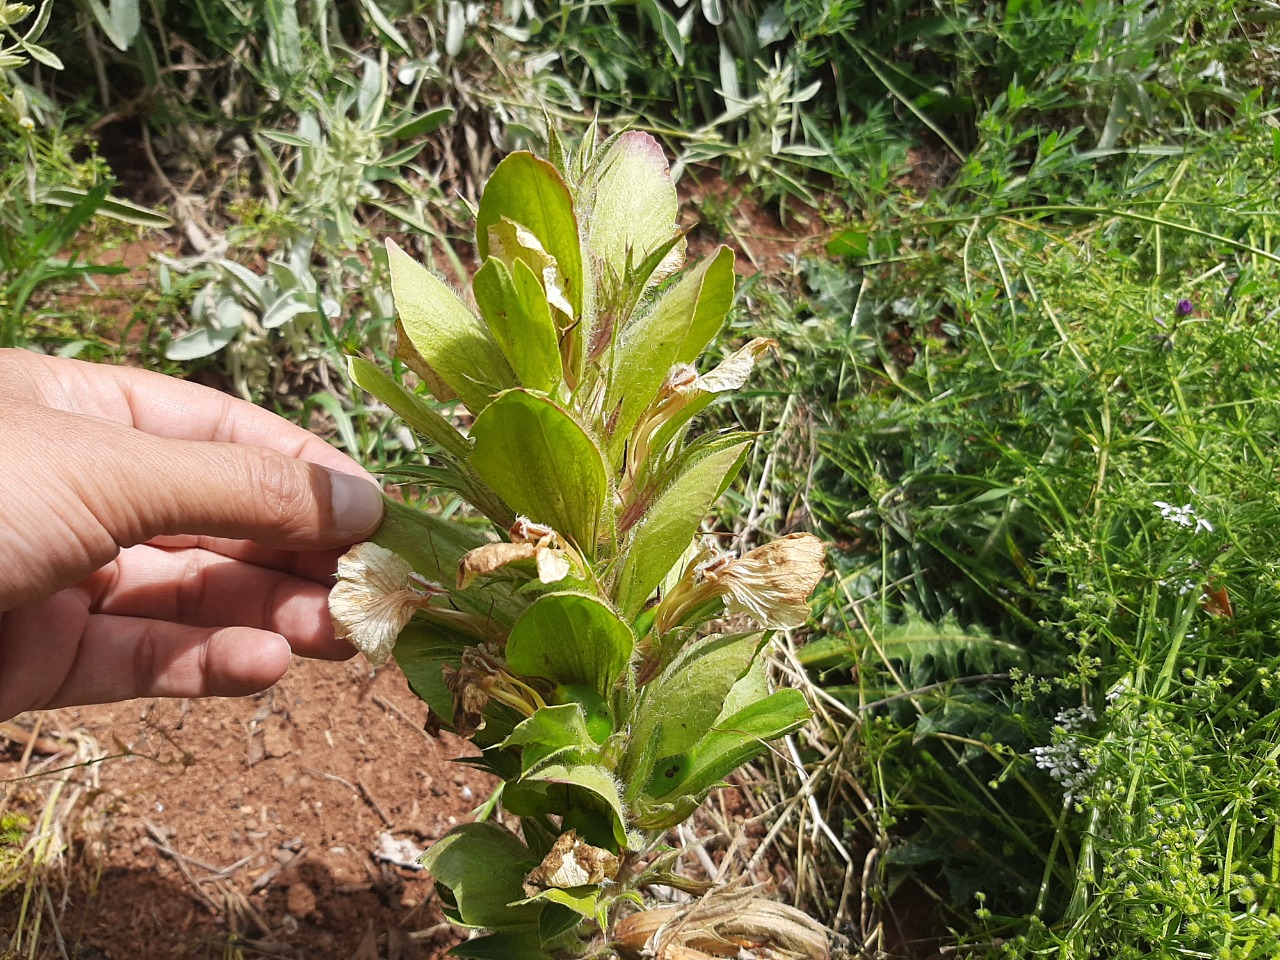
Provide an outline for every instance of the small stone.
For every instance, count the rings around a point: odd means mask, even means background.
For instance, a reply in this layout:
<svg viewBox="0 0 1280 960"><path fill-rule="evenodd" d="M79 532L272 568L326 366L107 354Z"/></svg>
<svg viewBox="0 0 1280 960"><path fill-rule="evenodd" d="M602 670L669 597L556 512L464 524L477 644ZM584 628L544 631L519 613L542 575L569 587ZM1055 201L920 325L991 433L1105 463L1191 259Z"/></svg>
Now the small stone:
<svg viewBox="0 0 1280 960"><path fill-rule="evenodd" d="M315 912L317 904L316 895L309 886L302 882L295 882L288 887L287 896L287 910L290 915L297 918L305 918Z"/></svg>

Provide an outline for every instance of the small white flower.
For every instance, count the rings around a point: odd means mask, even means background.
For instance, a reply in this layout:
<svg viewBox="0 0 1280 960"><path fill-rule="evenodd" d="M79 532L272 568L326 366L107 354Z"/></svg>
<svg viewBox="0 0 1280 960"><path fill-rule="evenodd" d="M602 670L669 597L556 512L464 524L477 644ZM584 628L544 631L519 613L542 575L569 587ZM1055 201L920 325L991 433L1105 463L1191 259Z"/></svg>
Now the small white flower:
<svg viewBox="0 0 1280 960"><path fill-rule="evenodd" d="M1158 508L1162 517L1180 526L1193 529L1193 533L1206 532L1213 532L1214 528L1209 520L1198 517L1190 503L1179 506L1174 505L1164 501L1153 501L1153 506Z"/></svg>

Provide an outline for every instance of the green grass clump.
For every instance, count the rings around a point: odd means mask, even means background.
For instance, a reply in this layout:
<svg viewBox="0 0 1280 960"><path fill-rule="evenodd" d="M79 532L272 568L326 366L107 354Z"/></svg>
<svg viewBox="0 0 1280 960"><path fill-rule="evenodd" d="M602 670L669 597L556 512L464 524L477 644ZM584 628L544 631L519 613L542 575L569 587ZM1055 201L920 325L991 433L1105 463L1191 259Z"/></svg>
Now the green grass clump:
<svg viewBox="0 0 1280 960"><path fill-rule="evenodd" d="M856 665L852 684L830 675L828 690L867 716L862 741L880 801L877 816L901 838L884 857L886 881L917 880L944 906L961 936L993 955L1070 957L1171 955L1270 958L1280 940L1280 836L1273 817L1280 794L1280 545L1274 533L1280 523L1280 339L1275 334L1280 287L1279 215L1270 209L1275 145L1265 125L1252 115L1186 157L1131 158L1114 180L1114 204L1074 210L969 212L915 220L917 252L867 276L871 360L854 364L837 396L813 492L814 507L836 538L871 548L847 557L826 616L834 634L802 654L815 669Z"/></svg>

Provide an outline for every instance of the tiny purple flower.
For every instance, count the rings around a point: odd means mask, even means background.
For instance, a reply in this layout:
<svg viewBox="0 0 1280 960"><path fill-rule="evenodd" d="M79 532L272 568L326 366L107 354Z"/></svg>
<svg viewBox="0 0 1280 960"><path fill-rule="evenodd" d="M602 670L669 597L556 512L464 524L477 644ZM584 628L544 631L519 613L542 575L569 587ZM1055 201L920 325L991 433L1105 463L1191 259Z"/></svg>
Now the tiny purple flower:
<svg viewBox="0 0 1280 960"><path fill-rule="evenodd" d="M1177 301L1176 310L1177 314L1182 317L1189 316L1194 310L1194 303L1188 298L1182 298Z"/></svg>

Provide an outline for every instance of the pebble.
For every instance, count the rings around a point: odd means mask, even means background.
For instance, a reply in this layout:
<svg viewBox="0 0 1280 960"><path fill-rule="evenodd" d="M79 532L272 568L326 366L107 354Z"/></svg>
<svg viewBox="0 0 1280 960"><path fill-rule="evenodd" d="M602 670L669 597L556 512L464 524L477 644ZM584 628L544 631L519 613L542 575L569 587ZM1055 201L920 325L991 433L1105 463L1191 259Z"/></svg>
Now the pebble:
<svg viewBox="0 0 1280 960"><path fill-rule="evenodd" d="M316 896L313 890L305 883L299 881L289 885L287 893L287 910L290 915L300 919L308 916L315 912L317 904Z"/></svg>

